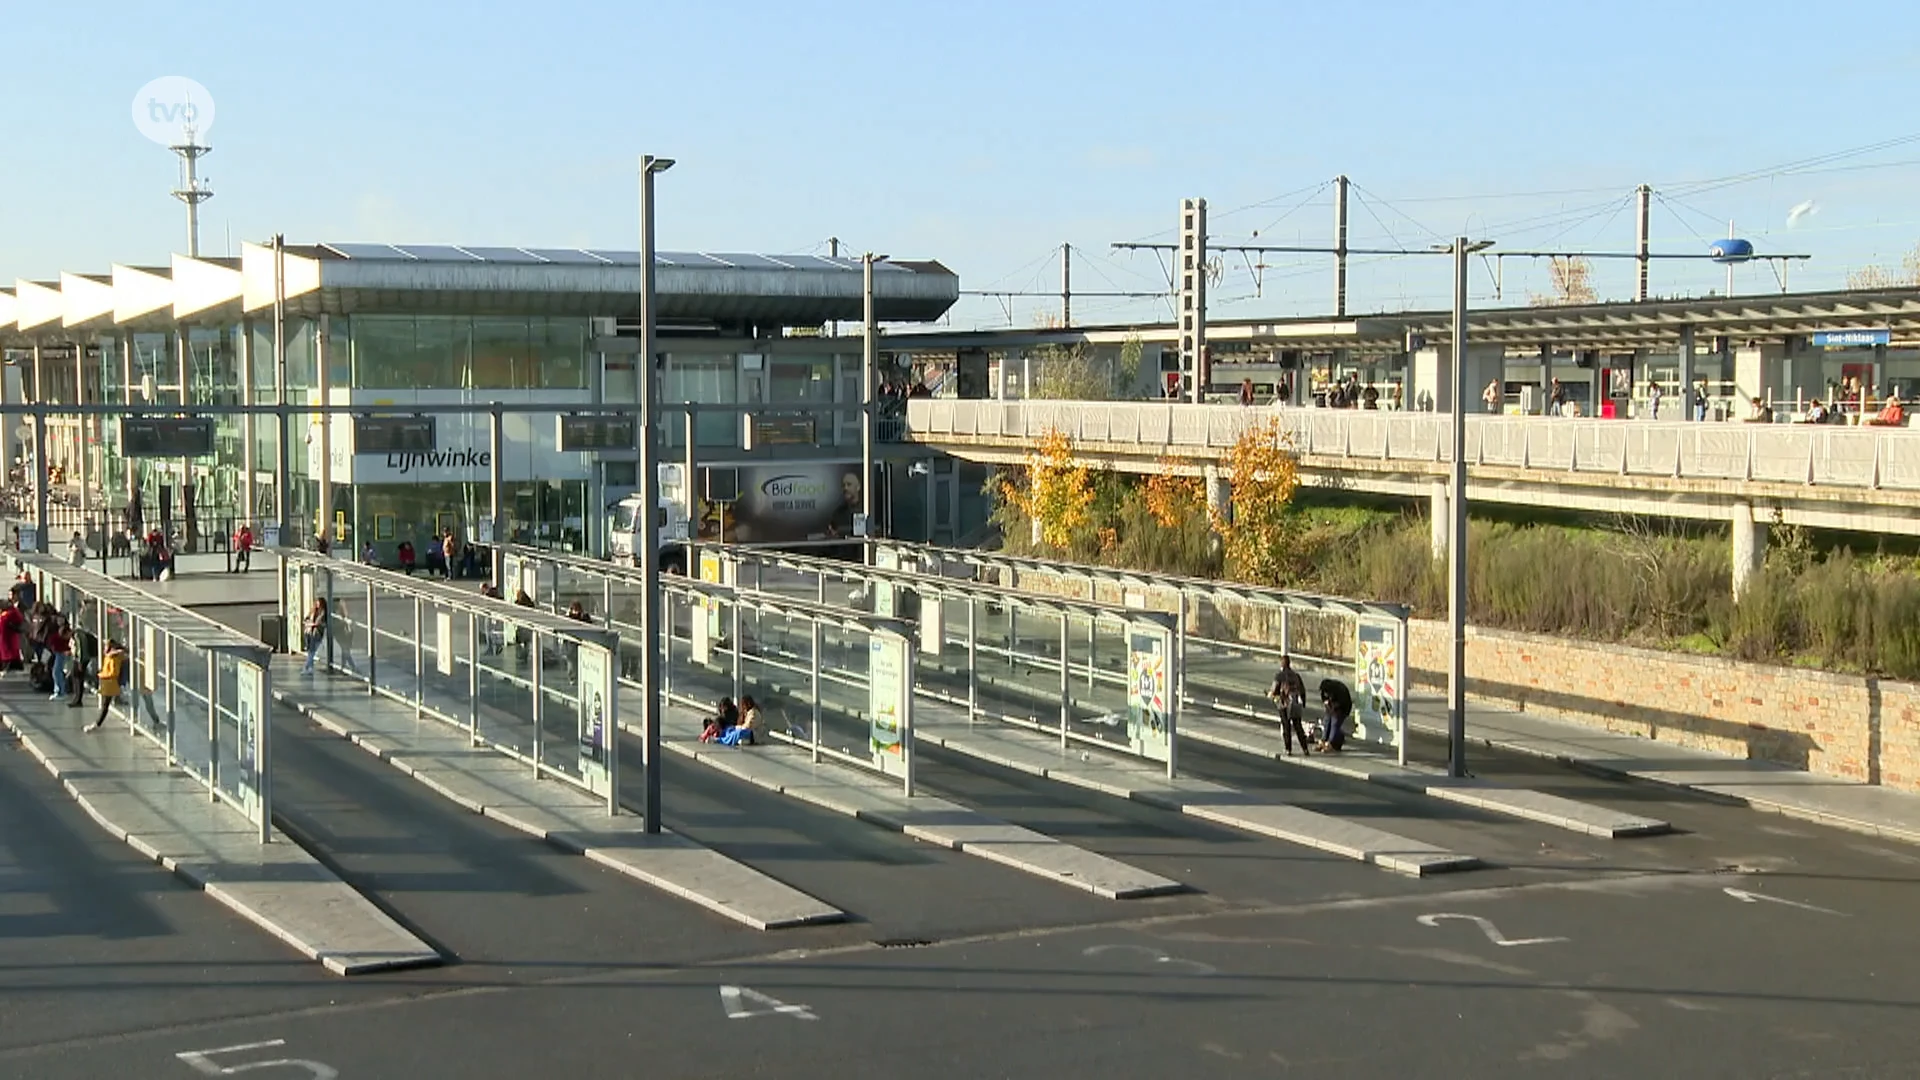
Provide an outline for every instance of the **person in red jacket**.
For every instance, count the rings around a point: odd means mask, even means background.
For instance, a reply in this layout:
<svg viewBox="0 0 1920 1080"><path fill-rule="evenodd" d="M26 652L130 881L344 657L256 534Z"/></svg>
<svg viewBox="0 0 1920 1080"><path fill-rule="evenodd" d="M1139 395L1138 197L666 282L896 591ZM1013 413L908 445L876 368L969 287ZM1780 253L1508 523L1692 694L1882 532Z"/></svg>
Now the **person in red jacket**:
<svg viewBox="0 0 1920 1080"><path fill-rule="evenodd" d="M15 601L8 604L0 613L0 673L22 670L22 640L27 622L16 597Z"/></svg>

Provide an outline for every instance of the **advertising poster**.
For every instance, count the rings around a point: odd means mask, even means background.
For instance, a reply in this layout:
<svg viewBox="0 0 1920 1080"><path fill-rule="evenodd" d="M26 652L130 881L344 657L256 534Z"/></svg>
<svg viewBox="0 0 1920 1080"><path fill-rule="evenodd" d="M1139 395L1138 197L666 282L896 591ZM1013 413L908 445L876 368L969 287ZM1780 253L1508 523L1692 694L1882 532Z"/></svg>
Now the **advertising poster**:
<svg viewBox="0 0 1920 1080"><path fill-rule="evenodd" d="M890 776L904 773L904 732L907 721L908 697L908 642L903 638L888 632L875 632L869 640L869 671L870 691L868 707L870 722L870 747L875 765Z"/></svg>
<svg viewBox="0 0 1920 1080"><path fill-rule="evenodd" d="M1128 716L1130 744L1134 752L1154 760L1167 761L1171 742L1170 728L1168 722L1169 696L1168 649L1165 634L1133 631L1129 635L1128 668Z"/></svg>
<svg viewBox="0 0 1920 1080"><path fill-rule="evenodd" d="M582 643L578 652L578 742L579 770L590 792L607 795L609 786L609 748L614 728L614 692L613 669L608 650L600 646Z"/></svg>
<svg viewBox="0 0 1920 1080"><path fill-rule="evenodd" d="M266 713L260 670L245 662L236 665L238 746L237 753L241 775L239 779L243 803L249 816L258 821L259 791L257 776L260 725Z"/></svg>
<svg viewBox="0 0 1920 1080"><path fill-rule="evenodd" d="M437 669L441 675L449 678L453 676L455 667L454 642L451 611L438 611L436 615L435 633L436 637L435 646Z"/></svg>
<svg viewBox="0 0 1920 1080"><path fill-rule="evenodd" d="M701 602L704 627L701 636L703 642L722 637L720 601L710 598L703 598ZM699 575L702 582L719 585L723 579L723 570L721 558L717 553L702 552L699 561ZM704 663L706 659L702 656L696 661ZM705 650L704 643L699 649L703 654Z"/></svg>
<svg viewBox="0 0 1920 1080"><path fill-rule="evenodd" d="M873 597L873 611L875 615L890 618L896 615L895 586L887 581L876 579L872 583ZM873 553L873 564L876 569L888 571L899 569L900 561L898 554L890 549L880 548Z"/></svg>
<svg viewBox="0 0 1920 1080"><path fill-rule="evenodd" d="M1398 680L1398 650L1396 627L1361 624L1358 629L1354 689L1354 718L1357 725L1356 737L1371 742L1397 744L1401 704L1395 697Z"/></svg>
<svg viewBox="0 0 1920 1080"><path fill-rule="evenodd" d="M781 465L756 465L739 467L740 500L723 506L702 501L699 507L699 532L701 539L719 539L724 524L726 542L746 544L773 543L853 537L855 517L862 507L864 489L858 463L806 462Z"/></svg>

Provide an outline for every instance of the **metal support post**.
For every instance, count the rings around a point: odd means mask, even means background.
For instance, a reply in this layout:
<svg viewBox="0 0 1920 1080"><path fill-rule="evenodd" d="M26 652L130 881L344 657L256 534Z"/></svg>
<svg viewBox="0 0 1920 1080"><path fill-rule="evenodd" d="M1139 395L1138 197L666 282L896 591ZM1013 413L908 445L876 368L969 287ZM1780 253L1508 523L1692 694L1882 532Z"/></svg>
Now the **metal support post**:
<svg viewBox="0 0 1920 1080"><path fill-rule="evenodd" d="M968 654L967 675L968 709L967 716L969 727L973 726L978 710L978 677L977 672L978 662L975 601L970 596L967 600L967 640Z"/></svg>
<svg viewBox="0 0 1920 1080"><path fill-rule="evenodd" d="M260 665L260 708L255 715L256 732L255 737L256 756L254 780L260 806L259 837L261 844L270 843L272 839L272 789L271 710L275 701L272 663L268 662Z"/></svg>
<svg viewBox="0 0 1920 1080"><path fill-rule="evenodd" d="M427 675L424 640L423 611L422 601L416 597L413 601L413 631L415 687L414 698L416 709L416 723L421 719L424 708L424 694Z"/></svg>
<svg viewBox="0 0 1920 1080"><path fill-rule="evenodd" d="M821 625L817 619L810 619L810 684L811 718L809 729L812 760L816 766L820 759L820 727L822 710L820 697L821 679Z"/></svg>
<svg viewBox="0 0 1920 1080"><path fill-rule="evenodd" d="M1069 721L1071 706L1071 693L1070 672L1067 655L1069 640L1069 618L1064 612L1060 615L1059 634L1060 662L1059 667L1059 681L1062 698L1059 720L1060 728L1060 748L1063 755L1067 750L1069 731Z"/></svg>
<svg viewBox="0 0 1920 1080"><path fill-rule="evenodd" d="M250 523L257 512L257 468L256 417L251 411L242 416L242 465L241 506L237 522L229 523L228 528L229 539L240 523ZM244 318L241 323L239 356L240 372L240 391L243 402L250 406L256 404L256 390L254 378L254 325L251 318Z"/></svg>
<svg viewBox="0 0 1920 1080"><path fill-rule="evenodd" d="M363 620L366 630L367 676L370 696L376 693L378 680L376 661L378 633L378 625L375 617L377 596L375 584L370 580L366 586L367 599Z"/></svg>
<svg viewBox="0 0 1920 1080"><path fill-rule="evenodd" d="M532 744L533 777L539 780L544 757L544 698L542 654L543 650L543 632L528 628L533 735Z"/></svg>
<svg viewBox="0 0 1920 1080"><path fill-rule="evenodd" d="M1090 613L1087 620L1087 632L1088 656L1086 660L1087 686L1090 692L1095 688L1096 658L1097 618Z"/></svg>
<svg viewBox="0 0 1920 1080"><path fill-rule="evenodd" d="M291 445L288 385L288 369L285 300L285 242L283 234L273 237L274 257L274 295L273 320L275 379L275 400L279 410L275 418L277 449L275 460L275 516L281 544L299 546L291 535L292 500L291 491ZM283 619L290 614L282 610Z"/></svg>
<svg viewBox="0 0 1920 1080"><path fill-rule="evenodd" d="M730 603L730 645L732 657L731 673L733 697L737 703L743 695L743 681L742 660L743 646L741 632L741 605L736 601ZM737 578L737 566L735 572Z"/></svg>
<svg viewBox="0 0 1920 1080"><path fill-rule="evenodd" d="M861 510L865 536L875 536L873 487L874 481L874 463L877 420L876 407L876 384L878 361L878 324L876 313L874 276L876 263L885 259L870 252L862 256L864 324L862 367L861 483ZM872 565L872 550L870 545L863 545L863 562Z"/></svg>
<svg viewBox="0 0 1920 1080"><path fill-rule="evenodd" d="M219 732L218 675L216 655L209 649L205 654L206 680L209 707L208 726L208 774L210 789L216 802L218 798L219 776Z"/></svg>
<svg viewBox="0 0 1920 1080"><path fill-rule="evenodd" d="M1450 632L1448 691L1449 775L1457 778L1467 776L1465 725L1465 658L1467 534L1466 489L1467 482L1465 410L1467 347L1467 297L1469 242L1463 235L1454 240L1454 280L1451 388L1453 405L1451 420L1451 497L1449 501L1451 536L1448 548L1448 601Z"/></svg>
<svg viewBox="0 0 1920 1080"><path fill-rule="evenodd" d="M50 526L49 491L49 477L47 467L46 409L43 402L37 402L32 417L32 437L34 442L32 484L34 503L34 518L37 535L33 551L44 554L48 551L48 530ZM36 398L40 390L36 386ZM36 342L36 356L39 347Z"/></svg>
<svg viewBox="0 0 1920 1080"><path fill-rule="evenodd" d="M75 419L75 443L79 493L78 504L79 516L75 531L84 530L88 520L91 473L88 434L93 422L86 414L76 414ZM75 405L87 404L85 359L86 347L85 341L76 341L74 345Z"/></svg>
<svg viewBox="0 0 1920 1080"><path fill-rule="evenodd" d="M318 488L316 534L324 543L322 550L329 550L337 540L333 530L332 433L334 416L329 411L320 415ZM330 378L330 315L323 312L318 316L314 349L313 381L319 392L320 403L332 405ZM354 556L350 548L347 556L350 560Z"/></svg>
<svg viewBox="0 0 1920 1080"><path fill-rule="evenodd" d="M499 402L493 402L489 414L489 519L492 536L490 545L491 579L500 590L502 598L510 602L516 598L518 586L510 593L504 578L504 545L507 541L503 510L503 474L504 426L502 409Z"/></svg>
<svg viewBox="0 0 1920 1080"><path fill-rule="evenodd" d="M334 663L335 632L334 627L338 619L336 597L334 587L334 576L331 569L322 569L325 577L326 610L327 618L321 629L325 644L325 665L327 672L331 674Z"/></svg>
<svg viewBox="0 0 1920 1080"><path fill-rule="evenodd" d="M700 523L699 504L699 492L696 486L697 468L697 411L689 406L684 415L684 456L681 499L687 524L687 540L684 547L687 575L691 578L698 576L698 544ZM724 528L717 540L725 542Z"/></svg>
<svg viewBox="0 0 1920 1080"><path fill-rule="evenodd" d="M654 179L674 162L648 155L640 159L640 347L636 373L640 402L638 468L643 507L650 516L657 512L659 497L657 416L659 404L656 372ZM662 764L661 729L663 705L660 677L667 643L661 627L660 564L657 536L650 535L637 547L642 571L641 641L643 650L641 673L643 712L643 759L645 768L644 829L649 835L660 832Z"/></svg>
<svg viewBox="0 0 1920 1080"><path fill-rule="evenodd" d="M479 620L473 613L469 613L467 619L468 655L468 724L470 745L479 745L478 724L478 691L480 660Z"/></svg>

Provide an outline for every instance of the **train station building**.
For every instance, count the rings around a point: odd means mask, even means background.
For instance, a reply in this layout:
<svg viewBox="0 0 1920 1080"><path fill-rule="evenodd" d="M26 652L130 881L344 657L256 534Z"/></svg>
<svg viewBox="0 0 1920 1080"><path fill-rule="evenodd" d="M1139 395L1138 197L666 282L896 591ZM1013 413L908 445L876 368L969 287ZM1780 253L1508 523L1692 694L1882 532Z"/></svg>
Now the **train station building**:
<svg viewBox="0 0 1920 1080"><path fill-rule="evenodd" d="M487 514L491 462L488 405L552 405L554 412L506 413L502 460L505 517L519 540L596 551L606 509L638 485L633 451L561 452L554 418L598 405L635 403L640 262L635 252L542 248L324 243L273 247L249 243L233 258L173 256L167 265L114 265L105 273L65 273L0 289L0 337L9 377L0 387L11 402L203 405L327 403L404 411L413 405L471 405L472 414L438 414L436 447L409 454L356 453L350 416L296 418L290 433L291 520L321 528L320 507L333 511L324 526L339 541L387 549L452 526L468 531ZM665 413L667 461L682 461L689 425L700 464L739 469L733 524L775 538L816 527L860 461L862 262L853 258L662 252L655 276L662 401L730 408ZM96 493L90 504L117 524L136 505L146 521L201 519L203 533L272 518L278 435L268 418L218 417L215 455L189 462L126 459L111 420L55 415L48 421L48 462ZM938 262L890 260L874 266L874 306L883 324L937 320L959 298L958 278ZM933 488L906 457L932 457L895 439L881 449L875 482L915 536L928 534ZM5 438L9 465L21 458L28 430L20 422ZM284 310L285 372L275 362L275 303ZM886 369L900 387L920 375ZM835 336L835 323L849 323L854 336Z"/></svg>

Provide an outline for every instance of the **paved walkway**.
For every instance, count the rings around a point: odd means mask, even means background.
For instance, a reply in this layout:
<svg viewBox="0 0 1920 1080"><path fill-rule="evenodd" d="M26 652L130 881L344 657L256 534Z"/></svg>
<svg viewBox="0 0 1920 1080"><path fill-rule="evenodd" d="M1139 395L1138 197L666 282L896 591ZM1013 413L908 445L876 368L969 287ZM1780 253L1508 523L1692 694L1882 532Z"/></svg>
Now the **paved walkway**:
<svg viewBox="0 0 1920 1080"><path fill-rule="evenodd" d="M1471 743L1547 758L1592 771L1659 784L1744 803L1754 808L1863 833L1920 844L1920 795L1765 763L1602 730L1578 723L1513 710L1482 702L1469 702L1467 733ZM1432 695L1414 695L1410 702L1410 725L1416 730L1445 736L1445 701Z"/></svg>
<svg viewBox="0 0 1920 1080"><path fill-rule="evenodd" d="M471 745L463 729L432 717L417 719L413 708L385 696L369 695L363 683L340 676L299 677L296 657L275 658L275 696L334 733L349 740L460 805L757 929L767 930L843 920L846 914L761 872L668 831L646 835L642 818L633 814L609 815L604 798L562 781L535 778L530 765L496 751Z"/></svg>
<svg viewBox="0 0 1920 1080"><path fill-rule="evenodd" d="M82 716L90 721L94 710L71 710L56 702L22 699L21 683L9 685L0 718L96 821L118 838L338 975L438 964L442 957L275 829L270 844L259 843L258 827L229 806L211 802L206 788L168 765L164 751L116 719L92 734L81 734Z"/></svg>

